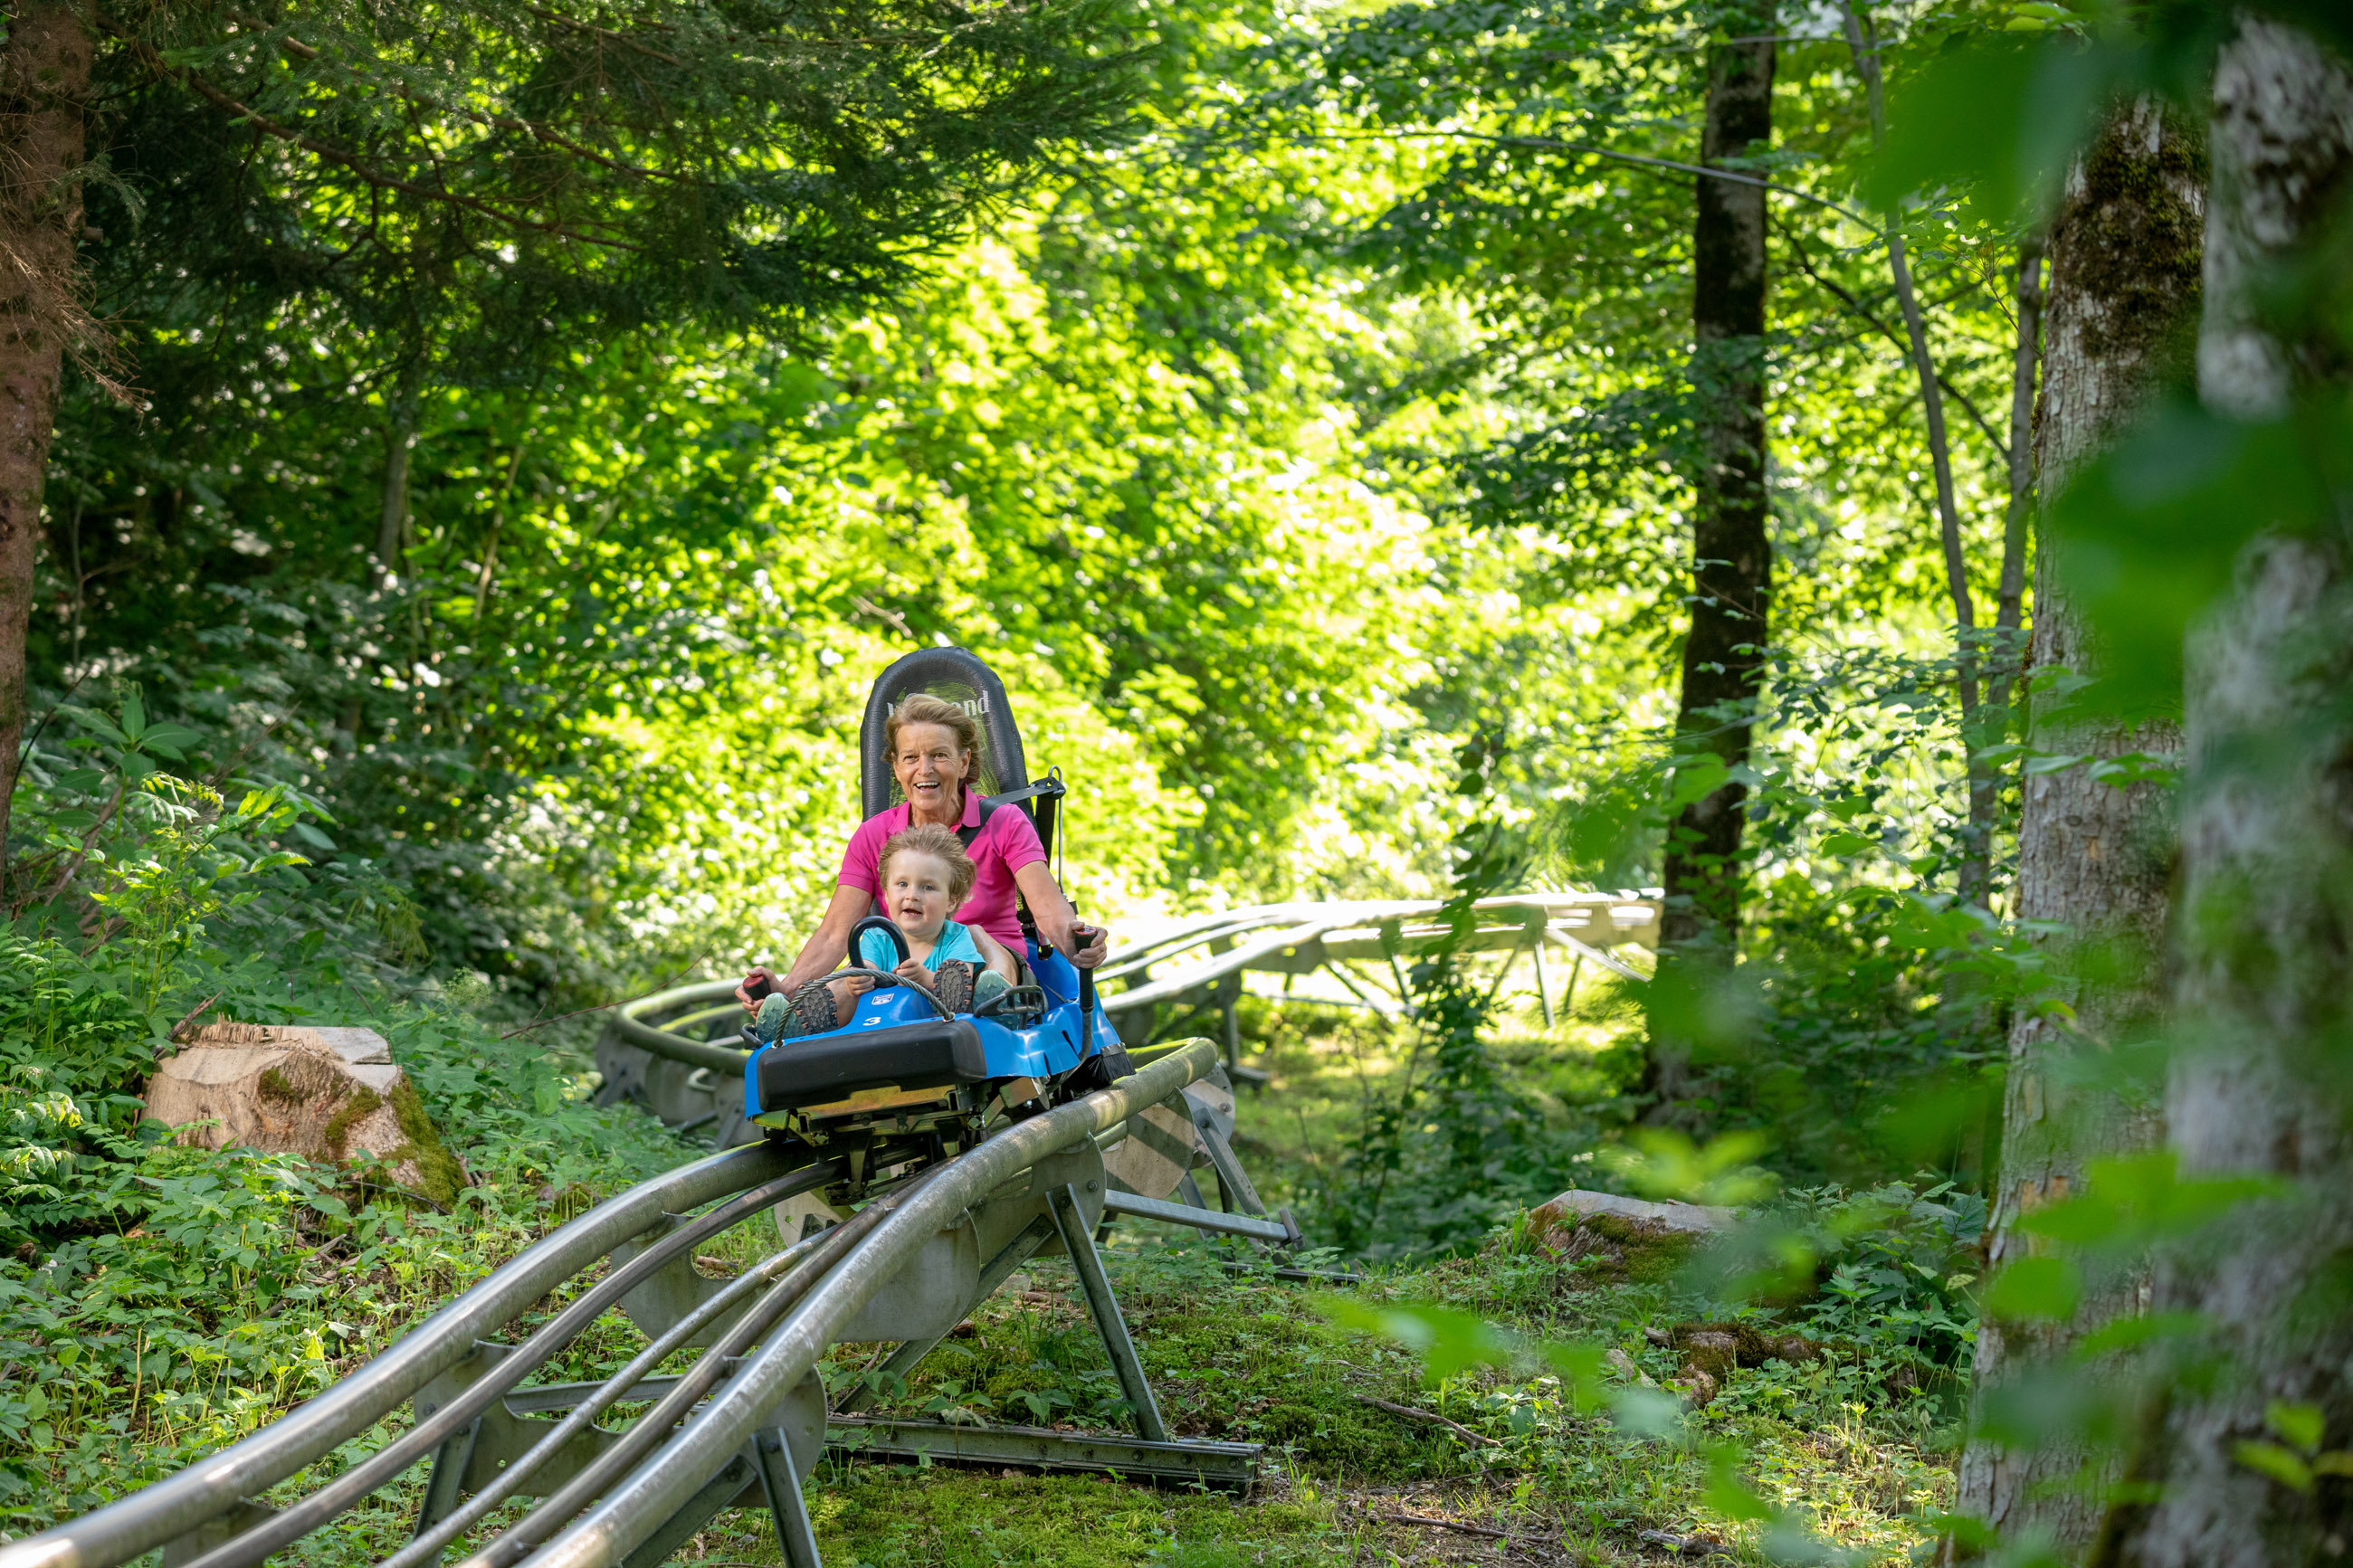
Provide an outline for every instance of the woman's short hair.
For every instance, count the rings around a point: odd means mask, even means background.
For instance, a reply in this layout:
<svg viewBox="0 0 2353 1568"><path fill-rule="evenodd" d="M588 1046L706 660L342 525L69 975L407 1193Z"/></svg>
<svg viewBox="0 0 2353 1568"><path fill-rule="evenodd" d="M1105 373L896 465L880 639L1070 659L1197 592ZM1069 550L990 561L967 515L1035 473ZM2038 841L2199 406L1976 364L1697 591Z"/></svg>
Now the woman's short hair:
<svg viewBox="0 0 2353 1568"><path fill-rule="evenodd" d="M892 836L884 844L877 864L878 892L886 897L889 868L893 857L906 850L931 855L942 860L949 871L951 912L965 902L976 880L977 869L955 832L939 824L913 825Z"/></svg>
<svg viewBox="0 0 2353 1568"><path fill-rule="evenodd" d="M969 758L977 759L981 746L980 728L973 717L958 705L928 693L919 692L909 695L892 711L885 723L886 740L893 763L897 755L901 731L909 724L934 724L947 729L954 734L958 748Z"/></svg>

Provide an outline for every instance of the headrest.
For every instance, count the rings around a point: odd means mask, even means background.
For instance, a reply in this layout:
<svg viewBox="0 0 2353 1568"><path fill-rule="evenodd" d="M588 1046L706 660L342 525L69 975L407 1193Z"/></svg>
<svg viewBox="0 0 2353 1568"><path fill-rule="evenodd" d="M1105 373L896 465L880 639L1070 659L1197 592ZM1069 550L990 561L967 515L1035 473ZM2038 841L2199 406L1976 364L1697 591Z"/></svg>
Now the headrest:
<svg viewBox="0 0 2353 1568"><path fill-rule="evenodd" d="M976 784L981 795L997 794L1029 784L1021 739L1001 681L976 656L959 647L923 648L898 659L879 677L871 691L861 725L861 816L872 817L902 799L892 771L885 723L892 712L908 697L922 692L955 704L975 719L981 732Z"/></svg>

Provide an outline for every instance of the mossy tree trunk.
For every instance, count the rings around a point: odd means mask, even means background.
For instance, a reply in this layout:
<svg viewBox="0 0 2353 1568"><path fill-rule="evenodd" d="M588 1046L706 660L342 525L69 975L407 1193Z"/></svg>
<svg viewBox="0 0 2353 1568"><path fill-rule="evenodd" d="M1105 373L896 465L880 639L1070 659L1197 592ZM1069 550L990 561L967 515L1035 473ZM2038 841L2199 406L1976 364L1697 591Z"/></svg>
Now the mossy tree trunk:
<svg viewBox="0 0 2353 1568"><path fill-rule="evenodd" d="M2344 1562L2353 1552L2353 1473L2295 1479L2278 1458L2353 1451L2353 995L2346 983L2353 914L2353 542L2341 509L2306 535L2259 537L2241 556L2232 590L2188 647L2175 1040L2165 1102L2169 1142L2185 1174L2268 1177L2280 1195L2241 1206L2208 1235L2160 1260L2154 1306L2202 1324L2200 1339L2163 1386L2163 1415L2147 1426L2132 1472L2146 1489L2113 1517L2097 1561L2142 1568L2248 1568ZM2353 70L2295 28L2243 14L2216 70L2199 387L2210 408L2235 417L2276 418L2299 391L2340 399L2353 376L2339 336L2280 320L2295 298L2279 283L2353 206Z"/></svg>
<svg viewBox="0 0 2353 1568"><path fill-rule="evenodd" d="M26 645L34 588L47 468L65 357L88 322L79 302L75 266L83 219L79 174L85 160L86 100L90 83L91 43L79 12L69 5L34 4L15 8L0 54L0 873L5 871L11 806L26 721Z"/></svg>
<svg viewBox="0 0 2353 1568"><path fill-rule="evenodd" d="M2156 784L2118 787L2094 776L2092 763L2137 752L2170 756L2179 746L2171 723L2116 724L2074 711L2065 681L2035 700L2031 739L2038 750L2093 759L2083 765L2025 778L2015 914L2064 928L2046 956L2063 977L2071 1020L2022 1008L2010 1033L2001 1158L1989 1239L1989 1269L1997 1269L2030 1249L2017 1221L2080 1187L2087 1161L2149 1144L2160 1134L2154 1084L2136 1092L2117 1051L2146 1033L2158 998L2150 960L2162 941L2171 847L2164 795ZM2115 112L2070 173L2051 239L2039 445L2043 495L2053 496L2169 372L2185 370L2198 299L2204 170L2193 142L2146 100ZM2066 1354L2079 1332L2137 1304L2138 1281L2116 1279L2072 1328L1983 1322L1974 1363L1972 1437L1959 1466L1957 1509L2015 1539L2040 1535L2078 1552L2095 1533L2102 1503L2091 1490L2063 1485L2085 1458L2081 1445L2064 1440L2008 1448L1984 1435L2003 1400L2035 1384L2038 1365ZM2100 652L2059 586L2047 532L2035 560L2030 670L2096 676Z"/></svg>

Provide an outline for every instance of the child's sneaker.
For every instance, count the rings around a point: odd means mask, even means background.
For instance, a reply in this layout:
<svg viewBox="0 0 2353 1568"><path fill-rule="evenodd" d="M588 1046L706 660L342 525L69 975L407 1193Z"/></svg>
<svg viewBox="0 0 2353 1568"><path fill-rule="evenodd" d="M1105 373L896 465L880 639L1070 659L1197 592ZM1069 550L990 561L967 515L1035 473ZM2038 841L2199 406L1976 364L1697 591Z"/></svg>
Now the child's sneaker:
<svg viewBox="0 0 2353 1568"><path fill-rule="evenodd" d="M775 1043L784 1032L786 1021L792 1012L789 999L782 994L773 992L763 999L756 1017L755 1037L762 1046Z"/></svg>
<svg viewBox="0 0 2353 1568"><path fill-rule="evenodd" d="M970 1013L973 1005L975 967L968 960L951 960L940 965L934 974L933 990L944 1006L952 1014Z"/></svg>

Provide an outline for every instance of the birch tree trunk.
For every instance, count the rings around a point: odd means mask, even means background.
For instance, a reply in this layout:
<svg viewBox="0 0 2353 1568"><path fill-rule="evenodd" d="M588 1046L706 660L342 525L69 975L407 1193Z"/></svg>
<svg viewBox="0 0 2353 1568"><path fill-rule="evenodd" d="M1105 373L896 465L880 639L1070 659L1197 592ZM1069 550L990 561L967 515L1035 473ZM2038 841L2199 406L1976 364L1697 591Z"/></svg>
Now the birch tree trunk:
<svg viewBox="0 0 2353 1568"><path fill-rule="evenodd" d="M26 643L42 524L43 494L64 358L87 323L76 290L75 249L83 224L79 173L85 159L85 117L91 63L90 41L76 11L66 5L16 6L0 56L0 877L5 875L9 822L26 725Z"/></svg>
<svg viewBox="0 0 2353 1568"><path fill-rule="evenodd" d="M2342 510L2310 536L2259 538L2241 557L2231 595L2189 640L2185 684L2187 742L2175 1042L2165 1103L2171 1145L2186 1175L2255 1173L2278 1180L2283 1196L2241 1206L2214 1235L2160 1259L2156 1305L2201 1317L2207 1328L2189 1374L2171 1377L2132 1468L2151 1500L2119 1507L2102 1542L2101 1560L2142 1568L2232 1568L2343 1561L2353 1549L2353 1475L2308 1479L2301 1489L2245 1462L2242 1444L2343 1452L2353 1446L2353 1001L2347 976L2353 939L2353 559ZM2264 325L2285 298L2274 280L2290 254L2353 211L2353 73L2297 29L2244 15L2217 63L2199 383L2210 407L2237 416L2278 416L2296 389L2350 380L2341 344ZM2281 1411L2302 1411L2315 1428L2301 1437Z"/></svg>
<svg viewBox="0 0 2353 1568"><path fill-rule="evenodd" d="M2048 963L2071 975L2072 1024L2021 1009L2010 1036L2000 1175L1989 1236L1989 1273L2029 1250L2018 1219L2078 1188L2086 1161L2153 1142L2160 1133L2154 1096L2120 1092L2112 1074L2092 1086L2075 1070L2087 1052L2100 1067L2114 1068L2113 1049L2144 1028L2158 997L2149 959L2162 940L2170 852L2165 802L2158 785L2113 786L2081 766L2024 778L2016 915L2024 921L2059 922L2068 934L2049 943ZM2200 284L2204 171L2193 143L2147 101L2119 109L2071 171L2051 237L2039 440L2042 495L2054 496L2174 363L2184 369ZM2000 1323L1989 1317L1980 1324L1973 1379L1972 1436L1959 1467L1957 1510L2015 1539L2042 1536L2067 1552L2080 1552L2095 1534L2103 1504L2092 1491L2062 1486L2085 1458L2080 1447L2064 1441L2008 1448L1981 1434L2006 1395L2034 1383L2038 1364L2065 1353L2078 1329ZM2130 753L2171 754L2179 745L2173 725L2087 721L2056 693L2034 700L2030 734L2040 751L2107 760ZM2046 533L2036 557L2029 669L2096 675L2100 656L2053 575L2054 552ZM2115 1280L2078 1320L2086 1328L2137 1305L2137 1284Z"/></svg>
<svg viewBox="0 0 2353 1568"><path fill-rule="evenodd" d="M1694 181L1694 351L1692 368L1702 461L1694 508L1694 590L1683 661L1678 727L1681 746L1714 753L1736 769L1750 756L1752 726L1746 714L1757 693L1762 658L1741 647L1764 645L1768 631L1772 557L1765 479L1764 347L1767 288L1767 193L1756 184L1703 176ZM1663 865L1662 963L1728 963L1737 945L1746 784L1729 781L1683 808L1668 826ZM1701 162L1711 166L1769 143L1775 59L1773 0L1728 6L1718 19L1735 41L1713 46L1709 65ZM1668 1113L1685 1094L1692 1043L1653 1031L1645 1086L1658 1097L1652 1114Z"/></svg>

